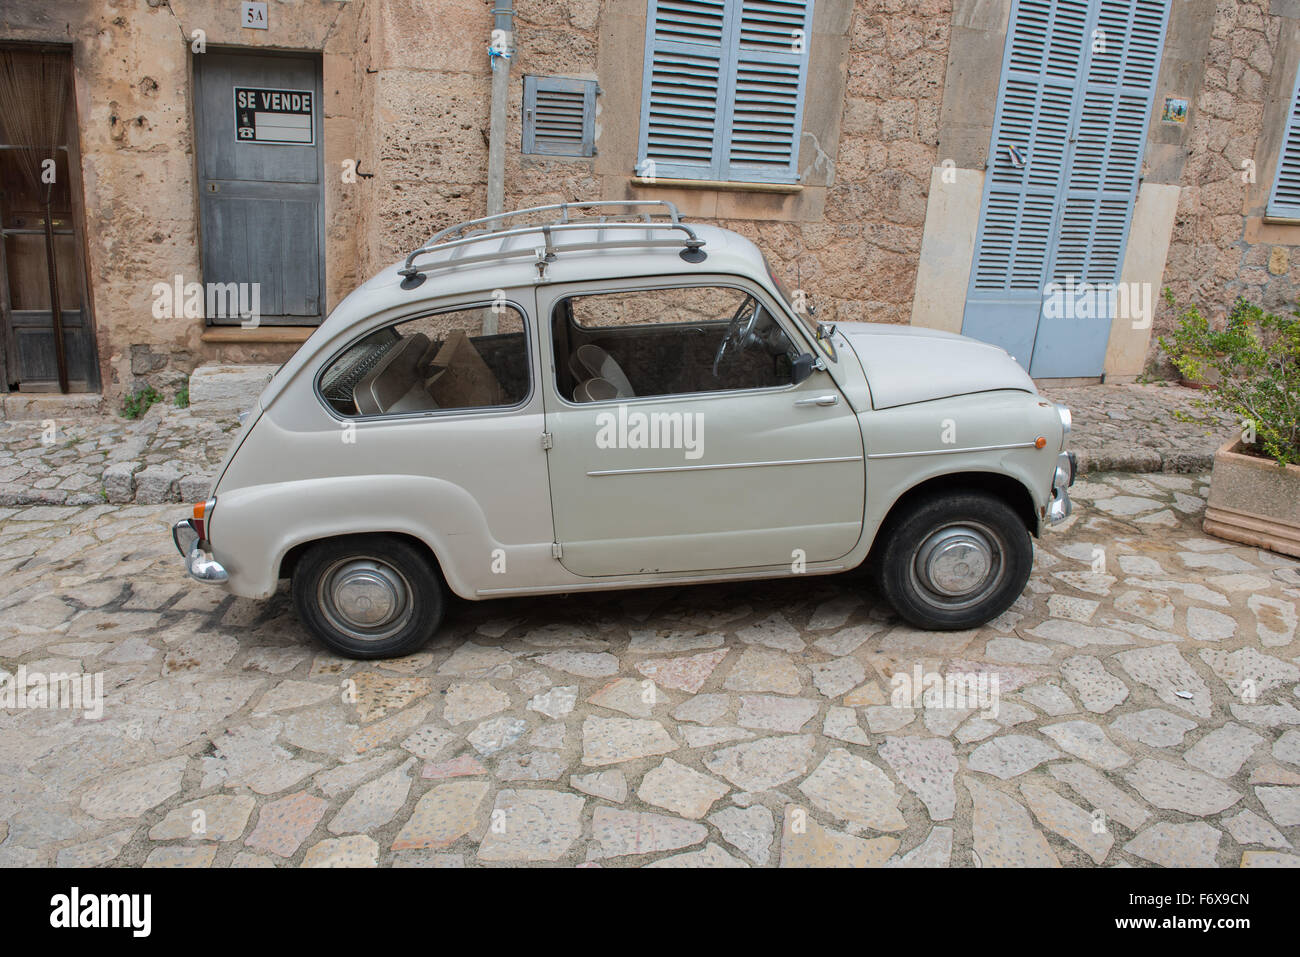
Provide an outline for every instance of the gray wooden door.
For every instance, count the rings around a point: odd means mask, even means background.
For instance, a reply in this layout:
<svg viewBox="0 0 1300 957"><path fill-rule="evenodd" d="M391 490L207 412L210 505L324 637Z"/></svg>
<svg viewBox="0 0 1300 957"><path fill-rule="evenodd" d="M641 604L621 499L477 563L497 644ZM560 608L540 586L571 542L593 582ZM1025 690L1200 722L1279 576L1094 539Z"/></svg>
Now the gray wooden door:
<svg viewBox="0 0 1300 957"><path fill-rule="evenodd" d="M205 283L259 283L261 324L303 325L320 323L324 304L321 71L319 58L307 55L208 52L195 56L196 115L203 277ZM207 317L211 324L240 324L239 314Z"/></svg>

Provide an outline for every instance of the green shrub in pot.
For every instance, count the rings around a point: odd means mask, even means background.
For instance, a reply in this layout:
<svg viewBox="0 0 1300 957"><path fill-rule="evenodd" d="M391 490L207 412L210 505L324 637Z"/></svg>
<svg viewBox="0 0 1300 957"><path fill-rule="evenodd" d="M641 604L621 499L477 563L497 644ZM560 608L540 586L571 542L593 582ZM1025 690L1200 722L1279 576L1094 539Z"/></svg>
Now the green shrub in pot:
<svg viewBox="0 0 1300 957"><path fill-rule="evenodd" d="M1216 328L1194 303L1182 310L1172 334L1159 340L1175 367L1185 378L1194 381L1215 381L1214 388L1205 390L1192 402L1205 413L1218 410L1232 415L1241 425L1243 447L1254 454L1273 459L1280 466L1300 463L1300 309L1282 317L1238 297L1221 328Z"/></svg>

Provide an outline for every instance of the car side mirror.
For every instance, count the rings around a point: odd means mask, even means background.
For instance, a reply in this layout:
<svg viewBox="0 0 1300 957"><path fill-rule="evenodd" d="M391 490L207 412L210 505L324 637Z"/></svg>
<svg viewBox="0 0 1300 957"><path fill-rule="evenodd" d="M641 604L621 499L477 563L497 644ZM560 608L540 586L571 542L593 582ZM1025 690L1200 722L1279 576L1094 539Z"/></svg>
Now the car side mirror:
<svg viewBox="0 0 1300 957"><path fill-rule="evenodd" d="M792 384L797 385L809 378L817 366L817 359L810 353L803 353L792 360L791 366L792 370Z"/></svg>

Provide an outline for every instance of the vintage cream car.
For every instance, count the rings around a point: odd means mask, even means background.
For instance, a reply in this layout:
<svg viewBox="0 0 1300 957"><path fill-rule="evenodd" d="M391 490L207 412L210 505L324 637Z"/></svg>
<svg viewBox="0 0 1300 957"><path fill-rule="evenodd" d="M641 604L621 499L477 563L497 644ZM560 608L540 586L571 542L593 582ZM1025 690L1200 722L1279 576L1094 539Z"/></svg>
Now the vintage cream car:
<svg viewBox="0 0 1300 957"><path fill-rule="evenodd" d="M331 649L359 659L400 655L416 649L438 630L449 590L466 600L834 573L868 563L880 590L906 621L930 629L967 629L999 615L1021 594L1031 570L1031 535L1069 515L1075 458L1065 450L1069 411L1039 397L1030 378L1005 350L951 334L893 325L814 323L800 291L788 295L753 242L722 228L684 223L670 203L634 202L539 207L453 226L349 295L266 386L227 456L211 496L172 532L192 576L244 597L268 598L287 577L302 621Z"/></svg>

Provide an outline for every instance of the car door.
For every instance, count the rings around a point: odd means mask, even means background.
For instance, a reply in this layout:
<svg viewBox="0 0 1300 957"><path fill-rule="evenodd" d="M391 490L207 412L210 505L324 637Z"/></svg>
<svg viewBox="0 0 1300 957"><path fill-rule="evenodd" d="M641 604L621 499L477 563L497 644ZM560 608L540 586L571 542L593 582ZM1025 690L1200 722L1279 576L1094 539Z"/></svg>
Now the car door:
<svg viewBox="0 0 1300 957"><path fill-rule="evenodd" d="M282 482L300 481L322 476L362 478L369 488L354 501L306 499L301 506L330 522L346 520L363 528L427 529L427 541L439 551L448 577L460 595L537 585L554 571L545 454L538 439L544 428L544 406L537 386L540 367L529 309L532 286L497 290L493 296L423 308L353 339L325 363L318 380L319 398L340 428L315 429L313 443L295 445L292 456L277 465ZM337 486L356 495L358 485L341 483Z"/></svg>
<svg viewBox="0 0 1300 957"><path fill-rule="evenodd" d="M549 447L547 458L559 559L570 572L589 577L724 570L836 560L851 550L861 534L865 488L863 446L857 418L828 373L817 371L799 385L773 383L762 376L715 391L682 391L701 384L711 386L709 363L731 313L713 314L664 306L676 297L695 297L700 289L724 289L743 299L751 293L776 320L790 341L802 343L785 316L763 291L735 277L693 280L690 287L657 281L541 286L538 290L538 312L549 370L543 390ZM631 384L641 395L577 401L572 398L574 343L580 339L607 345L613 358L622 355ZM612 296L623 297L613 321L585 326L574 318L576 303L584 315L606 318L597 304ZM679 331L687 370L665 369L675 358L664 346ZM747 360L761 372L764 358ZM652 379L662 380L658 388L643 388Z"/></svg>

